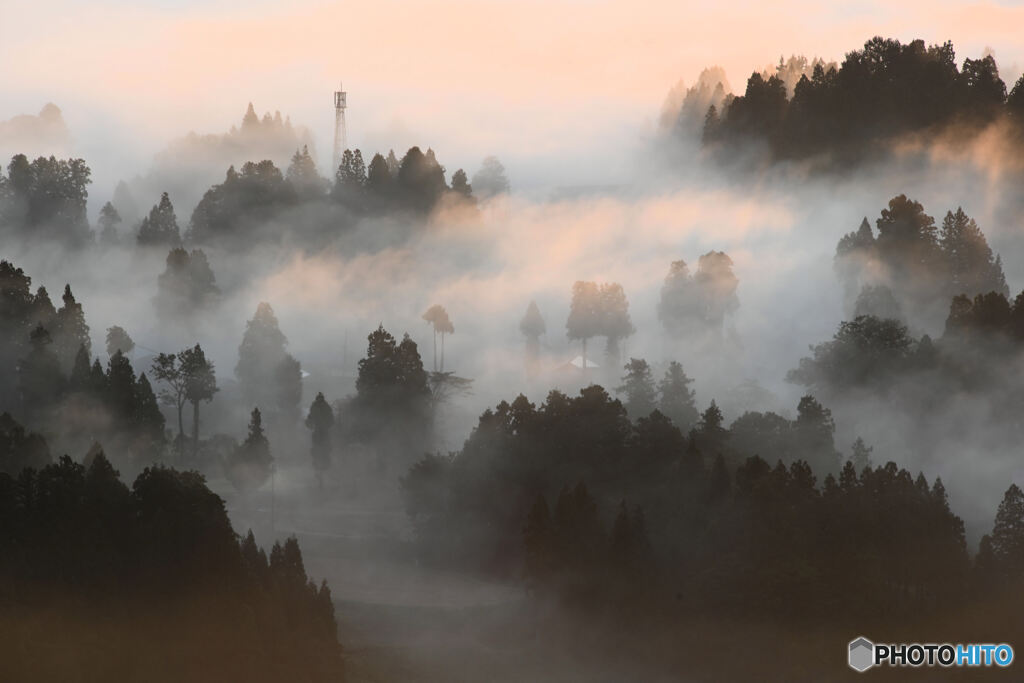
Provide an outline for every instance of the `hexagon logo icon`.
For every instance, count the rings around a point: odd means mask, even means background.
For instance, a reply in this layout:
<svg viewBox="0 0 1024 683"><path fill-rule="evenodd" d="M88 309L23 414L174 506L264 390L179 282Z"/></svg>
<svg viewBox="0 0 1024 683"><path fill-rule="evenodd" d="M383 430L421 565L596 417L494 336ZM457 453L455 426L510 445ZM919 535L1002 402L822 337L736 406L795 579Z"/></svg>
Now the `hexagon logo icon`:
<svg viewBox="0 0 1024 683"><path fill-rule="evenodd" d="M851 668L859 672L863 672L872 667L874 663L874 644L870 641L863 637L859 637L849 643L848 663Z"/></svg>

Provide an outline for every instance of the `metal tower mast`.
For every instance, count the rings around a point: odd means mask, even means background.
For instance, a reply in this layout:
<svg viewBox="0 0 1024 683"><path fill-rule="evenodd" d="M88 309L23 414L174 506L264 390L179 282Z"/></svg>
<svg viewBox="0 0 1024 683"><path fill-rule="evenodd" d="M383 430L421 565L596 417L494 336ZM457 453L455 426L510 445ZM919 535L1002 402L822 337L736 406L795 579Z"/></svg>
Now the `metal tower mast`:
<svg viewBox="0 0 1024 683"><path fill-rule="evenodd" d="M334 138L333 159L333 167L329 177L333 177L339 167L343 151L347 148L347 136L345 116L345 111L347 104L347 94L343 89L343 85L339 82L339 90L334 92L334 99L336 114Z"/></svg>

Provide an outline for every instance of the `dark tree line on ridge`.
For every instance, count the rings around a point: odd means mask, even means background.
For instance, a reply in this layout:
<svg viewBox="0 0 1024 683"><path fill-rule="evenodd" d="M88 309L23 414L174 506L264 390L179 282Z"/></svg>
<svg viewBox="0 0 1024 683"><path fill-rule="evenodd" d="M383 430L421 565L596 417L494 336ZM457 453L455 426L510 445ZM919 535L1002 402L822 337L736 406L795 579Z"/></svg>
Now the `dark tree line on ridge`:
<svg viewBox="0 0 1024 683"><path fill-rule="evenodd" d="M721 467L734 468L748 457L759 454L791 464L811 461L819 472L838 472L841 462L833 442L833 425L830 412L810 396L801 401L796 422L770 414L746 413L729 428L714 401L699 415L684 370L674 363L656 388L643 360L633 359L626 367L623 387L634 421L624 405L595 384L583 389L576 398L553 390L542 405L536 407L523 396L485 412L461 451L448 455L429 455L413 466L402 480L408 511L422 539L425 554L439 558L451 553L483 566L512 566L519 551L508 543L538 492L555 493L562 485L584 480L596 495L622 497L635 501L656 500L664 491L664 486L683 469L690 473L720 460Z"/></svg>
<svg viewBox="0 0 1024 683"><path fill-rule="evenodd" d="M205 441L200 439L200 406L211 401L219 390L215 369L199 343L175 353L157 353L148 372L136 372L129 357L136 345L127 332L117 325L107 331L107 364L91 354L90 330L81 304L66 286L61 309L54 309L44 286L32 293L30 277L8 261L0 261L0 355L4 360L0 380L13 389L0 397L0 411L28 426L29 435L15 436L10 426L3 428L17 442L43 436L68 450L83 452L101 442L119 465L136 472L147 464L172 458L199 468L222 464L232 481L244 491L264 482L270 459L269 450L252 444L267 443L262 433L261 407L275 429L299 424L301 416L302 376L300 363L286 350L287 342L270 305L260 303L242 338L235 374L246 411L253 411L247 440L241 444L221 435ZM28 462L44 465L49 462L49 450L44 446L24 449ZM165 420L159 404L169 406L175 418L175 436L165 432ZM15 453L10 461L0 458L0 470L15 474L23 467ZM191 433L186 434L185 415L190 413ZM235 469L256 471L236 475Z"/></svg>
<svg viewBox="0 0 1024 683"><path fill-rule="evenodd" d="M171 198L166 190L139 223L125 226L122 213L136 212L135 201L124 187L101 208L95 231L90 226L86 211L91 170L83 159L60 160L53 157L29 161L23 154L12 157L5 174L0 171L0 228L14 236L55 240L76 247L97 241L104 246L134 242L143 247L178 249L187 244L193 251L200 246L290 241L316 246L339 235L362 217L396 214L425 215L441 205L474 207L477 201L465 170L457 169L446 182L446 171L431 149L410 148L400 160L391 150L387 157L376 153L367 165L360 150L347 150L330 180L321 176L307 146L297 150L283 173L271 160L245 162L238 170L230 166L223 182L209 188L192 212L187 225L180 224ZM483 198L509 190L501 163L489 156L473 179L479 183Z"/></svg>
<svg viewBox="0 0 1024 683"><path fill-rule="evenodd" d="M753 142L764 145L772 159L795 159L831 155L831 163L853 162L866 155L884 151L890 138L915 133L936 133L955 125L960 133L969 136L994 121L1005 120L1024 138L1024 76L1010 90L1000 78L995 60L990 54L978 59L967 59L958 67L952 42L928 46L920 39L902 45L899 40L876 37L867 41L862 49L849 52L838 68L819 62L801 76L792 93L787 93L785 75L752 74L742 95L726 97L706 110L703 138L705 145L724 150Z"/></svg>
<svg viewBox="0 0 1024 683"><path fill-rule="evenodd" d="M208 489L201 474L157 467L146 468L128 488L100 450L78 464L66 456L44 467L24 469L16 476L0 472L0 593L5 607L0 617L0 632L5 643L22 643L18 655L0 661L0 676L6 680L100 680L231 680L276 681L290 675L313 681L339 680L343 673L331 593L325 582L316 586L307 575L296 539L274 545L269 555L257 545L251 532L242 538L233 532L222 500ZM23 637L28 623L46 634L45 639Z"/></svg>
<svg viewBox="0 0 1024 683"><path fill-rule="evenodd" d="M422 561L470 568L497 576L522 576L532 588L581 606L602 607L669 600L690 608L779 617L834 614L836 610L875 616L933 614L1024 578L1024 494L1011 485L975 561L969 556L962 521L950 510L944 484L898 468L894 463L872 466L870 449L858 438L851 458L841 464L832 442L830 414L810 396L802 400L796 422L749 412L726 429L713 402L687 436L657 410L631 423L622 404L593 385L571 398L554 390L540 407L521 396L486 412L460 452L425 456L401 480ZM834 463L831 468L811 467L807 458Z"/></svg>
<svg viewBox="0 0 1024 683"><path fill-rule="evenodd" d="M287 350L288 342L269 303L260 302L241 339L234 374L239 383L232 397L249 416L248 433L241 442L225 434L203 435L202 410L220 391L216 369L199 343L175 352L156 353L146 372L136 372L129 357L136 344L119 325L108 329L106 345L109 359L105 365L91 354L90 332L82 306L67 287L62 308L54 311L44 287L31 291L31 277L7 261L0 262L0 352L8 360L6 381L15 390L3 395L1 429L13 443L0 457L0 470L16 475L26 465L47 465L51 459L48 442L61 450L82 453L104 447L116 464L135 474L149 464L171 461L225 476L244 495L266 484L275 463L267 433L295 434L304 419L311 440L310 467L320 486L337 453L370 445L391 457L431 440L437 407L470 390L473 381L444 370L426 371L417 346L407 334L398 341L382 327L369 335L366 356L360 362L355 394L332 405L319 393L305 413L302 406L303 383L301 363ZM443 335L455 331L445 308L433 306L427 320ZM397 457L398 468L407 467L409 460ZM167 425L160 404L170 411Z"/></svg>

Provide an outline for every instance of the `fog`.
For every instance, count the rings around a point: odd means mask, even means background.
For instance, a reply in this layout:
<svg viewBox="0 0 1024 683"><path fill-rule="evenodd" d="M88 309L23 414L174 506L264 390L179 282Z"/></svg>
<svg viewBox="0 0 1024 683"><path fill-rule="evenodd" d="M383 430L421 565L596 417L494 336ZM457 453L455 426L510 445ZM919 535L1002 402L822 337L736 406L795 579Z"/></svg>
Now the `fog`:
<svg viewBox="0 0 1024 683"><path fill-rule="evenodd" d="M334 245L317 252L280 246L206 250L223 296L215 309L199 316L191 328L160 326L152 304L164 254L119 247L102 254L102 267L56 245L11 246L6 254L52 292L71 282L92 326L94 349L102 348L105 329L116 324L126 327L146 353L174 350L198 339L229 383L246 321L262 300L272 304L294 354L310 373L302 404L312 400L314 386L336 401L354 389L337 377L354 375L356 362L365 352L365 335L379 323L395 334L410 333L429 364L431 332L420 316L432 303L444 303L457 329L447 340L447 366L474 380L473 393L447 408L437 450L458 450L482 410L522 392L539 402L556 382L547 374L528 382L518 322L530 300L536 300L549 330L542 339L543 365L547 372L579 355L579 342L570 343L564 332L572 281L621 282L637 332L623 343L623 357L645 358L656 367L679 359L693 378L700 407L716 398L731 421L744 410L773 410L790 415L804 389L784 381L811 344L829 339L846 314L832 260L836 241L866 216L871 222L892 195L904 192L938 215L959 205L978 221L1003 260L1011 293L1024 287L1024 254L1020 248L1021 213L1014 194L1005 191L1007 161L991 160L991 142L983 137L976 145L957 151L912 148L899 158L838 178L808 176L799 166L776 168L754 177L705 173L697 148L678 149L689 165L666 172L663 159L635 172L629 183L577 192L575 198L546 200L515 192L488 200L478 214L439 209L424 224L404 225L402 219L366 219ZM834 406L838 446L845 451L856 436L869 434L877 456L947 479L953 501L973 529L986 525L1005 479L1019 473L1010 442L973 457L963 452L976 442L960 423L939 415L927 432L941 429L934 453L911 452L900 417L858 403L853 407ZM710 249L726 251L735 262L740 306L727 322L738 345L729 351L695 350L673 344L657 319L657 299L670 262L681 258L691 264ZM777 397L769 405L747 405L730 399L731 391L752 380ZM245 414L237 409L216 429L241 436ZM619 384L620 369L601 368L596 379L610 388ZM976 398L966 423L977 425L987 402ZM599 343L591 352L593 363L606 365ZM179 223L186 224L189 207L179 207ZM940 337L942 328L913 330ZM303 218L289 215L281 223L301 223Z"/></svg>
<svg viewBox="0 0 1024 683"><path fill-rule="evenodd" d="M582 350L566 333L573 282L620 283L636 332L620 341L621 359L607 356L600 336L589 341L590 380L614 392L629 358L645 358L658 380L673 360L683 363L701 411L715 399L729 424L747 411L774 411L791 420L808 388L786 381L786 374L851 316L833 260L838 240L866 218L872 226L891 198L904 193L937 219L960 206L973 217L1002 261L1011 299L1024 288L1024 207L1019 190L1024 166L1002 121L966 141L954 130L901 136L884 156L828 173L820 160L767 162L756 148L721 165L700 143L700 126L685 136L670 130L687 89L715 64L740 95L748 73L774 67L774 55L798 53L833 62L874 34L956 41L959 59L994 50L1008 88L1020 76L1024 47L1009 26L1024 24L1021 7L974 6L970 22L953 3L894 9L829 10L795 2L788 21L731 35L734 26L759 25L769 11L752 2L727 10L663 7L639 17L617 5L558 4L539 26L526 9L446 3L444 10L415 3L392 25L387 8L301 3L288 12L264 2L218 45L202 40L239 21L227 6L104 3L111 27L97 34L96 19L72 6L47 25L34 7L8 8L17 18L0 31L0 58L60 47L63 56L95 45L77 35L119 36L116 48L92 49L63 74L32 59L0 76L0 154L81 156L93 170L87 211L92 225L123 180L139 212L119 226L120 244L79 246L5 238L2 254L55 297L70 283L89 323L93 352L104 359L106 329L122 325L135 341L134 370L149 372L154 355L200 344L215 367L221 390L203 410L201 438L224 434L243 441L251 407L241 401L234 371L246 325L262 301L270 304L303 372L302 418L319 391L332 403L355 396L359 360L367 354L367 335L381 325L399 339L407 332L430 371L435 335L422 315L433 304L443 304L456 330L444 338L444 368L472 381L472 390L438 406L432 437L397 465L377 469L359 448L338 454L324 490L314 491L308 431L300 425L267 433L278 465L272 485L243 496L213 467L205 471L212 489L225 498L236 532L253 529L262 543L287 533L299 536L311 575L328 578L338 606L341 640L358 643L351 657L355 680L442 679L456 667L465 680L490 672L489 643L507 637L532 653L521 661L504 649L500 657L514 672L567 680L597 679L571 618L552 605L530 602L513 579L419 566L398 483L411 461L426 453L459 452L485 410L522 393L539 405L553 388L575 395L586 382L562 371ZM356 216L328 226L325 240L302 239L304 229L325 224L323 208L300 202L257 224L267 241L243 236L203 247L220 291L211 305L179 319L160 316L154 303L167 249L136 247L137 221L169 190L183 235L199 198L233 166L270 157L283 172L295 147L306 143L325 178L332 143L330 94L340 73L349 94L348 141L368 162L374 153L432 147L450 182L457 168L473 174L489 154L504 163L512 189L469 205L440 200L429 212ZM865 391L821 398L835 419L835 444L845 459L858 436L874 448L872 459L942 478L973 553L1009 481L1024 482L1015 431L997 416L1000 394L968 393L926 417ZM711 250L732 258L739 303L717 335L700 341L674 339L658 318L660 293L672 261L685 260L691 269ZM258 116L277 111L295 127L262 147L234 132L250 100ZM537 374L529 374L520 321L532 300L545 320ZM942 320L906 310L910 334L943 337ZM366 27L388 25L386 38L365 28L333 44L335 27L350 19ZM383 679L375 679L391 646L400 652ZM58 444L82 459L88 439ZM615 663L622 675L638 671L637 656ZM548 632L567 648L536 643ZM168 431L176 424L173 408L163 405ZM510 36L483 25L508 21ZM436 18L465 11L464 24ZM152 53L173 49L159 69ZM418 22L438 28L427 40ZM381 43L387 58L367 58ZM1016 360L1002 372L1020 378ZM612 632L591 624L597 639ZM662 657L672 646L653 641Z"/></svg>

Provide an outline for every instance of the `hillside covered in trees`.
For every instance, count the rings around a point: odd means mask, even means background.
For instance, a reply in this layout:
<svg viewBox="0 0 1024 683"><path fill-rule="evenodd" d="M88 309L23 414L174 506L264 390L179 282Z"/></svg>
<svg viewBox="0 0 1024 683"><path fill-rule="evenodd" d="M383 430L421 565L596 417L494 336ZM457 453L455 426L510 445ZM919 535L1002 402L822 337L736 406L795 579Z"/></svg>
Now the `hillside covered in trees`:
<svg viewBox="0 0 1024 683"><path fill-rule="evenodd" d="M903 44L897 39L878 36L865 42L863 48L850 51L839 64L799 57L780 59L777 68L751 74L741 94L726 93L724 75L711 71L674 106L668 108L670 129L687 136L696 130L705 147L724 160L738 155L741 150L761 152L770 160L810 160L839 171L865 159L884 157L898 140L920 138L936 141L948 137L965 142L992 125L1004 126L1008 144L1024 144L1024 77L1013 83L1004 83L992 54L958 60L952 41L929 45L919 38Z"/></svg>

